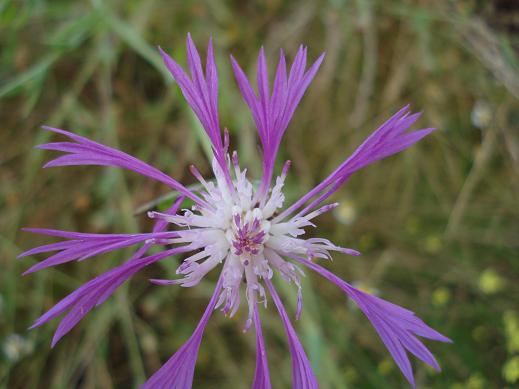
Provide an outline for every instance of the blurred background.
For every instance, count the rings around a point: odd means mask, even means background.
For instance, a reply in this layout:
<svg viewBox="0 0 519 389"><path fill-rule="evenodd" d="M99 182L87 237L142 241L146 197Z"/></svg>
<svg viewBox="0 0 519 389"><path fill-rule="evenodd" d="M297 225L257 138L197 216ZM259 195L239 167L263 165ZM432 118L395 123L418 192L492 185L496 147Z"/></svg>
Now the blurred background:
<svg viewBox="0 0 519 389"><path fill-rule="evenodd" d="M418 313L426 322L454 340L454 345L428 343L444 370L438 374L420 363L414 364L419 388L479 389L517 387L519 380L519 131L519 3L515 1L324 0L316 1L176 1L142 0L116 1L2 0L0 12L0 386L8 388L133 388L143 382L187 340L204 310L214 284L214 274L195 289L150 286L147 278L173 276L177 257L142 271L99 308L95 309L51 351L49 343L58 320L28 332L27 327L46 310L89 279L127 260L131 249L21 277L22 272L44 256L15 259L23 250L54 241L19 231L25 226L104 233L145 231L151 226L138 208L167 192L166 188L137 175L110 168L80 167L40 170L51 155L33 149L34 145L56 138L38 128L43 124L65 128L133 154L188 184L194 182L187 168L193 162L208 176L207 145L199 125L161 61L155 46L160 45L185 65L185 37L189 31L203 53L209 37L214 37L220 80L221 123L230 129L233 143L254 178L261 173L254 125L234 82L228 58L232 52L252 77L259 46L264 45L272 67L280 47L292 58L300 42L309 46L310 59L326 51L326 60L288 127L279 160L294 161L286 190L289 202L319 182L386 118L407 103L424 113L418 125L440 130L408 151L360 171L334 197L342 206L319 220L320 235L364 253L361 257L337 256L326 266L348 281ZM404 388L409 387L365 317L334 286L309 273L304 281L304 311L296 326L323 388ZM252 382L255 360L254 330L243 335L244 308L233 320L216 313L207 327L195 373L194 388L248 388ZM290 360L282 325L271 307L262 315L274 388L291 388ZM295 291L291 287L282 288L290 313L294 312Z"/></svg>

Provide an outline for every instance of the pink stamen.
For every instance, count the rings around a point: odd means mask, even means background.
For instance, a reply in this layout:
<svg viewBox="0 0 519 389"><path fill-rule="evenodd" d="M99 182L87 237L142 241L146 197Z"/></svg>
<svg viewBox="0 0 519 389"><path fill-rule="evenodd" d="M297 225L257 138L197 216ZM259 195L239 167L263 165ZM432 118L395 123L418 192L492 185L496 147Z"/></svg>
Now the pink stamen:
<svg viewBox="0 0 519 389"><path fill-rule="evenodd" d="M234 219L236 230L232 244L235 250L235 255L240 255L244 252L250 253L254 255L258 254L260 251L260 247L263 243L266 233L261 228L260 220L254 219L252 223L248 223L242 226L241 223L241 218L239 214L234 215Z"/></svg>

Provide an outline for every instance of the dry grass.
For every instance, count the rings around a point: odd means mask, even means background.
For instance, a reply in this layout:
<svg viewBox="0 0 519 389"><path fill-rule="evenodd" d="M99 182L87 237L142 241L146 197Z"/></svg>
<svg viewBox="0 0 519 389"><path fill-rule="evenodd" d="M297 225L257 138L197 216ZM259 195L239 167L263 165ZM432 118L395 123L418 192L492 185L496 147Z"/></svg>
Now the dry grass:
<svg viewBox="0 0 519 389"><path fill-rule="evenodd" d="M223 123L230 128L233 142L254 174L260 173L254 128L231 75L227 54L231 52L253 72L255 56L263 43L272 61L280 46L292 55L301 41L309 46L313 58L326 49L326 62L297 112L284 141L282 157L292 159L294 168L289 179L288 196L292 198L314 185L349 154L385 118L407 102L424 113L419 125L437 127L440 131L412 149L357 174L335 198L345 204L339 213L321 218L322 233L339 244L360 249L365 255L356 259L338 255L329 266L342 277L377 291L381 296L409 308L455 341L454 345L431 345L445 371L438 375L417 363L417 381L422 388L492 388L514 386L513 357L517 358L519 332L517 308L519 265L519 132L519 71L516 36L510 26L497 23L495 8L472 1L349 1L171 2L154 0L96 1L0 1L0 268L0 386L11 388L135 388L174 352L191 333L212 290L210 281L192 290L152 287L146 280L150 274L173 273L174 263L154 267L134 279L88 317L52 351L49 346L55 322L33 331L25 330L36 317L85 281L124 260L129 251L21 277L22 271L39 258L14 259L23 250L48 241L19 231L24 225L96 232L137 231L150 226L142 215L133 216L139 206L165 193L163 188L137 176L110 169L82 168L40 170L47 156L31 147L47 140L48 134L38 129L41 123L70 129L126 151L165 170L183 182L192 183L187 166L194 162L207 173L207 146L192 115L162 65L154 45L162 45L183 63L185 33L190 31L200 46L214 36L221 81L220 108ZM404 380L370 326L334 287L309 274L304 285L305 308L298 329L323 388L363 388L404 387ZM195 388L249 387L254 365L254 334L242 334L243 315L230 320L216 313L207 329L195 374ZM288 352L279 319L269 311L264 324L275 387L291 387Z"/></svg>

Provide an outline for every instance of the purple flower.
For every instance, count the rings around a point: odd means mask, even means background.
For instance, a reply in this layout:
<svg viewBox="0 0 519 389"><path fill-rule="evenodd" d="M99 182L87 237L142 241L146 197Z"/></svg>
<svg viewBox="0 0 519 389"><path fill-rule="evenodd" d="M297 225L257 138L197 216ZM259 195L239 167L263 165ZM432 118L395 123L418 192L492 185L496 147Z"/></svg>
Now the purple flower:
<svg viewBox="0 0 519 389"><path fill-rule="evenodd" d="M127 154L66 131L49 127L45 129L68 137L71 141L44 144L37 147L64 153L44 166L92 165L115 166L127 169L161 182L179 193L176 203L167 212L149 212L148 216L156 221L152 233L126 234L91 234L44 229L26 229L30 232L58 237L66 240L31 249L20 256L57 252L25 272L29 273L74 260L83 261L95 255L134 245L141 245L128 261L88 282L62 300L37 320L32 327L37 327L58 316L64 314L53 339L52 346L69 331L94 307L102 303L123 283L144 267L177 254L186 255L177 270L178 278L173 280L153 279L154 284L190 287L199 283L208 273L217 267L220 274L214 293L202 318L189 340L144 384L143 388L191 388L198 351L207 322L215 309L220 308L225 315L233 316L239 308L243 294L249 310L245 330L254 325L257 341L257 362L252 388L271 388L269 370L258 305L267 306L268 293L281 317L287 336L292 359L293 388L317 388L318 384L309 360L271 280L275 273L298 288L297 319L302 309L301 280L304 268L311 269L335 284L354 301L370 321L407 380L414 386L414 380L408 352L439 371L439 364L418 337L444 342L451 341L427 325L410 311L359 290L316 263L320 259L329 259L333 251L360 256L358 251L337 246L325 238L303 238L318 216L335 208L337 203L322 205L324 201L342 186L354 172L374 162L402 151L432 132L432 128L407 131L420 115L411 114L407 106L398 111L375 131L336 169L322 182L284 210L283 186L291 163L286 161L279 175L273 180L276 157L283 135L297 106L323 60L323 54L307 69L307 48L300 46L288 73L285 57L281 50L271 93L264 50L258 56L257 93L233 57L231 61L239 88L251 112L259 134L263 164L263 174L258 189L253 186L239 163L238 154L229 150L229 136L226 129L222 133L218 113L218 82L212 42L209 42L206 65L204 70L197 50L188 34L187 43L189 75L161 49L164 61L211 141L214 157L212 165L214 180L206 181L193 165L190 170L204 188L195 193L157 169ZM151 256L146 254L150 246L173 246ZM179 210L186 197L194 203L191 209Z"/></svg>

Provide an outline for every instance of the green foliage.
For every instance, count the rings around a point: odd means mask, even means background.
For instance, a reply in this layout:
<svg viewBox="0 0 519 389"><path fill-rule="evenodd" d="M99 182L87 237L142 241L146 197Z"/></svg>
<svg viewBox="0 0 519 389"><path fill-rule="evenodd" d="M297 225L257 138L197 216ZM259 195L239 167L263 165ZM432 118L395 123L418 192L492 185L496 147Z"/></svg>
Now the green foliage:
<svg viewBox="0 0 519 389"><path fill-rule="evenodd" d="M220 79L220 110L223 124L229 128L233 144L253 174L261 172L253 124L232 77L228 56L231 51L252 75L258 48L264 44L271 66L280 46L291 56L301 42L308 45L313 59L324 49L328 57L288 129L279 160L292 159L294 167L288 180L288 202L313 186L346 157L380 122L407 102L424 113L418 125L439 128L438 132L412 149L357 174L334 198L344 204L334 214L320 217L320 233L338 244L364 251L360 259L338 255L330 266L338 275L418 313L424 320L454 340L454 345L431 345L444 371L438 374L416 363L417 383L422 388L496 388L516 385L519 379L517 297L519 293L518 217L519 171L519 68L517 27L506 23L496 2L460 1L415 2L404 0L226 2L222 0L195 2L147 0L115 1L0 1L0 309L0 388L135 388L184 343L198 321L214 285L208 281L193 289L151 287L146 279L164 272L173 278L176 258L135 277L51 350L49 346L56 321L30 332L26 328L44 311L87 280L127 259L130 250L21 277L22 271L41 258L14 259L21 251L50 240L19 231L24 226L99 232L134 232L151 227L139 208L155 198L152 205L164 210L173 199L162 187L137 176L112 169L79 168L39 170L48 155L31 148L51 136L37 128L43 124L69 129L122 149L158 167L188 185L194 182L187 167L194 162L204 174L209 174L208 145L195 119L161 62L155 46L160 45L181 62L185 62L184 38L189 30L201 48L212 35L215 41ZM304 283L304 311L297 327L323 388L369 388L402 387L406 384L373 330L337 289L308 273ZM242 334L244 314L230 320L217 313L206 330L195 375L195 388L248 388L254 374L254 333ZM290 364L282 326L270 306L263 315L274 387L290 388ZM293 313L295 292L283 286L284 295Z"/></svg>

